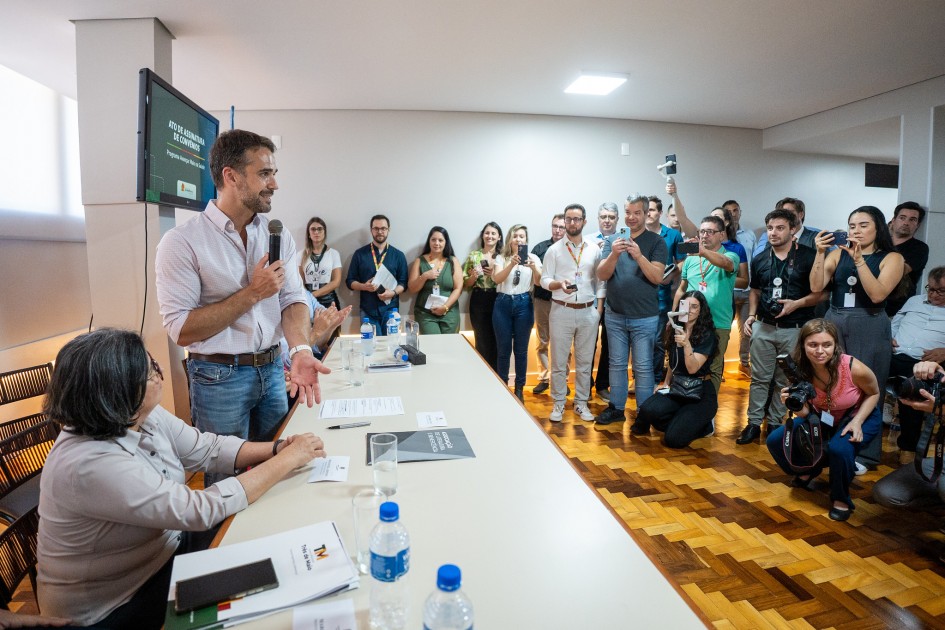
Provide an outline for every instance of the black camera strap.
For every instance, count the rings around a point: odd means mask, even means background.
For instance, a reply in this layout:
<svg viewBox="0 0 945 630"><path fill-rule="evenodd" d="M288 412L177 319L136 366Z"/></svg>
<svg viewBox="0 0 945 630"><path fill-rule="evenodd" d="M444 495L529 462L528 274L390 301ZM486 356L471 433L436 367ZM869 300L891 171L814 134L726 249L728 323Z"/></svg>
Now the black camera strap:
<svg viewBox="0 0 945 630"><path fill-rule="evenodd" d="M934 412L926 415L916 449L916 456L914 462L916 472L925 480L934 484L939 478L943 470L943 456L945 456L945 422L940 422L940 416ZM929 445L934 431L935 434L934 443L934 456L932 474L926 477L923 467L923 460L927 457ZM938 431L934 430L938 423Z"/></svg>

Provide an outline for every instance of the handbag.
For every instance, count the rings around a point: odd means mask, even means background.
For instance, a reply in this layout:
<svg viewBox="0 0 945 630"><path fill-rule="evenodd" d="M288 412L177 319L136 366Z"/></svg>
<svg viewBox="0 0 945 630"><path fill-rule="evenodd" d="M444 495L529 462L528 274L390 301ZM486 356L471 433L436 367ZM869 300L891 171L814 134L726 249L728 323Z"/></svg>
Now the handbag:
<svg viewBox="0 0 945 630"><path fill-rule="evenodd" d="M678 398L686 400L701 400L703 393L703 379L700 377L673 373L670 388L669 395Z"/></svg>
<svg viewBox="0 0 945 630"><path fill-rule="evenodd" d="M786 419L782 439L782 447L784 455L792 470L796 473L803 473L818 466L824 457L823 442L823 435L824 427L820 420L819 414L811 412L805 420L798 421L792 414Z"/></svg>

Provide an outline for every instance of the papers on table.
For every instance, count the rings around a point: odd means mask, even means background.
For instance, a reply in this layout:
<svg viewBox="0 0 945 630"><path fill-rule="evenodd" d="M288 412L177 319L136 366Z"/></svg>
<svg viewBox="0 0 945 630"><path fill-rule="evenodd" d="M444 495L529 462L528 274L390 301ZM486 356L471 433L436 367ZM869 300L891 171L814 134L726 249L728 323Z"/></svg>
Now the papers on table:
<svg viewBox="0 0 945 630"><path fill-rule="evenodd" d="M359 576L341 539L334 522L326 521L320 523L248 541L175 557L171 576L165 625L166 630L216 628L258 617L340 591L359 587ZM204 575L258 561L271 558L279 583L277 588L179 615L174 610L175 586L178 581Z"/></svg>
<svg viewBox="0 0 945 630"><path fill-rule="evenodd" d="M429 412L417 412L418 428L423 429L438 427L446 427L447 423L444 411L431 411Z"/></svg>
<svg viewBox="0 0 945 630"><path fill-rule="evenodd" d="M350 456L331 456L326 458L316 458L310 462L313 466L308 479L309 483L324 481L346 481L348 477L348 473Z"/></svg>
<svg viewBox="0 0 945 630"><path fill-rule="evenodd" d="M476 457L463 430L459 427L449 429L427 430L400 432L392 432L397 438L398 442L397 463L470 458ZM366 464L371 465L371 453L370 442L371 436L378 433L366 433Z"/></svg>
<svg viewBox="0 0 945 630"><path fill-rule="evenodd" d="M357 630L357 625L353 600L347 599L345 600L337 601L320 604L312 604L296 608L293 612L293 621L292 630Z"/></svg>
<svg viewBox="0 0 945 630"><path fill-rule="evenodd" d="M330 399L323 402L319 410L319 418L323 419L403 415L404 411L402 398L398 396L392 397L361 398L353 399Z"/></svg>

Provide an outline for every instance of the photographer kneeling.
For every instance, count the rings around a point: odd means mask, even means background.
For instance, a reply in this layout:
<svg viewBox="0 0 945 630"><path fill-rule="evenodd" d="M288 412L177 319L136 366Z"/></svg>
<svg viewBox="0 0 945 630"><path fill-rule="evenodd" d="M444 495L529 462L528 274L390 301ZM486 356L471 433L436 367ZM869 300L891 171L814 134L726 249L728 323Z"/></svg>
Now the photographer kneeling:
<svg viewBox="0 0 945 630"><path fill-rule="evenodd" d="M792 355L797 367L797 375L806 384L783 389L781 396L789 408L797 406L787 403L789 397L801 395L804 401L796 413L795 423L817 417L828 441L824 446L822 457L804 471L792 466L783 444L785 426L780 427L767 436L767 446L773 458L786 473L795 475L791 486L810 490L815 478L828 466L830 470L830 497L833 503L827 515L833 520L846 521L855 507L849 495L849 486L854 477L854 460L860 449L882 430L881 412L876 406L879 399L879 388L873 372L862 362L842 352L837 329L831 322L821 319L813 319L802 328Z"/></svg>
<svg viewBox="0 0 945 630"><path fill-rule="evenodd" d="M873 496L877 503L892 508L919 509L939 505L945 501L945 475L931 481L924 479L912 465L902 466L877 482L873 489ZM922 414L932 414L936 401L936 395L930 392L937 382L941 389L941 383L945 382L945 369L940 365L932 361L924 361L915 364L913 368L913 377L924 382L918 392L920 398L908 397L899 397L899 402ZM923 458L922 463L922 473L931 479L934 465L934 458ZM924 452L917 455L924 457ZM937 394L941 396L940 388Z"/></svg>

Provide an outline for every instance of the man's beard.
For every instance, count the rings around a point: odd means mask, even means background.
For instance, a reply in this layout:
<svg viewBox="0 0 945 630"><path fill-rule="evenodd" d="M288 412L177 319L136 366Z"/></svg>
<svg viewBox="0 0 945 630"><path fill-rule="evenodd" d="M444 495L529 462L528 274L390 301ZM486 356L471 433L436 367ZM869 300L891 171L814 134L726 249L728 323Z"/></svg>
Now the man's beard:
<svg viewBox="0 0 945 630"><path fill-rule="evenodd" d="M254 194L243 190L241 193L240 201L245 207L255 213L269 213L271 210L271 193L265 196L260 193Z"/></svg>

